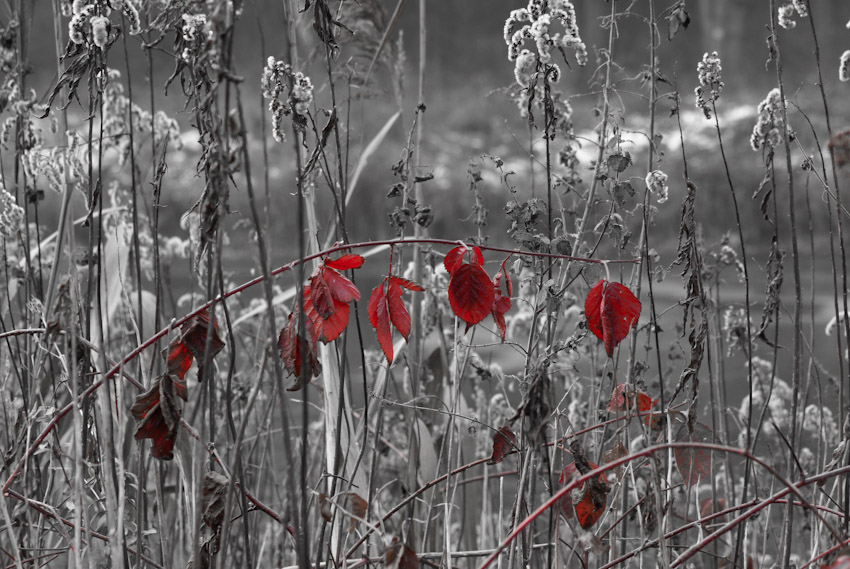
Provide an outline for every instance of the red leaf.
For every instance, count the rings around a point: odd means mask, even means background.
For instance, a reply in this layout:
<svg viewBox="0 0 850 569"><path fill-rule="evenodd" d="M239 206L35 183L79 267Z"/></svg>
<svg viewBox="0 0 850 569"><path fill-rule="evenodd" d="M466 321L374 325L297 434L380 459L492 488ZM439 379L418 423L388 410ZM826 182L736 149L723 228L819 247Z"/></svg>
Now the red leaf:
<svg viewBox="0 0 850 569"><path fill-rule="evenodd" d="M185 343L178 338L173 341L170 345L167 356L167 373L175 377L180 380L184 379L186 374L190 368L194 358ZM184 401L187 398L183 397Z"/></svg>
<svg viewBox="0 0 850 569"><path fill-rule="evenodd" d="M444 258L444 265L448 273L451 275L461 266L463 257L468 249L464 244L449 251Z"/></svg>
<svg viewBox="0 0 850 569"><path fill-rule="evenodd" d="M821 565L826 569L850 569L850 556L844 555L840 555L832 564L826 565Z"/></svg>
<svg viewBox="0 0 850 569"><path fill-rule="evenodd" d="M368 305L368 314L370 323L376 331L379 343L389 364L392 362L393 354L392 332L391 331L388 305L384 289L385 281L373 289Z"/></svg>
<svg viewBox="0 0 850 569"><path fill-rule="evenodd" d="M394 537L390 546L384 551L383 562L384 569L419 569L420 563L415 551L405 544L399 541L398 538Z"/></svg>
<svg viewBox="0 0 850 569"><path fill-rule="evenodd" d="M399 331L403 338L407 341L410 333L411 321L408 311L404 303L401 299L403 292L402 288L395 277L390 277L388 281L386 295L389 317L393 325Z"/></svg>
<svg viewBox="0 0 850 569"><path fill-rule="evenodd" d="M322 275L323 271L319 271L311 278L309 286L305 286L303 293L304 298L309 300L310 303L315 310L317 316L321 319L329 318L333 313L335 309L330 287Z"/></svg>
<svg viewBox="0 0 850 569"><path fill-rule="evenodd" d="M450 304L455 314L469 326L475 325L491 313L495 294L492 282L484 269L476 264L464 263L453 272L448 290Z"/></svg>
<svg viewBox="0 0 850 569"><path fill-rule="evenodd" d="M484 264L484 259L480 248L476 246L472 248L473 253L472 257L471 262L481 266Z"/></svg>
<svg viewBox="0 0 850 569"><path fill-rule="evenodd" d="M607 503L607 496L593 491L590 486L581 501L575 505L576 516L582 528L586 530L594 525L604 513Z"/></svg>
<svg viewBox="0 0 850 569"><path fill-rule="evenodd" d="M321 365L316 354L316 346L315 333L312 322L309 318L305 319L305 330L310 340L306 339L299 334L298 318L291 312L287 323L281 330L278 341L278 347L286 369L289 374L295 376L296 382L289 390L294 391L300 389L302 385L302 349L307 358L304 364L304 375L308 378L319 375L321 371Z"/></svg>
<svg viewBox="0 0 850 569"><path fill-rule="evenodd" d="M331 268L339 270L359 269L364 263L364 259L362 256L355 254L346 254L336 259L324 259L324 265Z"/></svg>
<svg viewBox="0 0 850 569"><path fill-rule="evenodd" d="M576 517L583 529L588 529L594 525L604 513L607 503L607 495L597 489L597 485L589 483L581 500L575 506ZM579 474L575 463L569 463L562 470L559 483L563 486L569 483ZM571 497L565 496L560 505L563 514L568 518L572 515L564 510L573 503ZM604 474L600 474L597 479L604 489L606 482ZM591 462L587 462L591 469L596 469L597 465ZM578 490L584 489L585 483L578 485Z"/></svg>
<svg viewBox="0 0 850 569"><path fill-rule="evenodd" d="M674 448L674 455L677 467L686 485L693 486L711 473L711 456L708 450L700 448ZM682 423L674 437L675 442L712 442L712 431L702 423L695 423L693 433L690 435L687 423Z"/></svg>
<svg viewBox="0 0 850 569"><path fill-rule="evenodd" d="M215 357L218 352L224 347L224 343L220 338L218 333L219 331L217 323L213 321L212 326L208 327L210 318L208 311L205 310L191 318L181 326L181 339L188 349L192 356L202 362L204 361L204 354L207 344L207 331L209 327L212 332L212 337L210 343L211 358Z"/></svg>
<svg viewBox="0 0 850 569"><path fill-rule="evenodd" d="M499 331L502 343L506 337L506 326L505 315L510 309L512 305L511 299L512 289L510 278L503 265L493 279L494 293L494 301L491 309L491 313ZM503 274L506 278L506 282L507 296L503 296L501 290L501 278Z"/></svg>
<svg viewBox="0 0 850 569"><path fill-rule="evenodd" d="M413 291L423 292L425 290L423 287L412 281L395 276L391 276L389 280L394 281L402 287L408 290Z"/></svg>
<svg viewBox="0 0 850 569"><path fill-rule="evenodd" d="M493 441L493 448L491 457L486 464L493 465L500 463L503 459L513 448L516 443L516 436L507 426L503 426L494 434Z"/></svg>
<svg viewBox="0 0 850 569"><path fill-rule="evenodd" d="M153 457L162 460L170 460L173 456L172 450L175 442L177 429L181 412L177 404L171 379L168 375L164 375L154 384L150 390L138 396L136 402L131 410L134 416L139 423L134 434L135 440L151 439L152 443L150 452Z"/></svg>
<svg viewBox="0 0 850 569"><path fill-rule="evenodd" d="M589 328L593 334L604 342L606 352L609 357L613 357L613 350L628 334L631 327L637 322L641 309L641 303L628 288L617 282L610 283L602 278L589 292L585 301L585 314Z"/></svg>
<svg viewBox="0 0 850 569"><path fill-rule="evenodd" d="M330 268L323 268L321 272L323 278L330 289L330 293L334 299L347 303L356 300L360 300L360 295L359 291L351 281L336 271Z"/></svg>

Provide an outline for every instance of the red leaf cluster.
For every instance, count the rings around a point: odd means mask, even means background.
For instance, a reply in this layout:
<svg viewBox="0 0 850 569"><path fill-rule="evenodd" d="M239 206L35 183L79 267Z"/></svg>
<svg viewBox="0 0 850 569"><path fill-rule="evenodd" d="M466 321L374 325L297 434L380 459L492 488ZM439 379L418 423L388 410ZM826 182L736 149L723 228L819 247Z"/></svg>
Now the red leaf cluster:
<svg viewBox="0 0 850 569"><path fill-rule="evenodd" d="M326 344L338 338L348 325L350 313L350 302L361 299L359 291L353 283L338 271L360 268L365 260L361 255L347 254L335 259L324 259L314 271L302 293L302 304L305 317L304 326L304 336L300 332L300 324L296 309L291 313L285 326L281 329L278 339L278 346L287 372L296 377L296 384L288 390L299 390L303 384L301 378L318 376L322 369L317 356L317 342L321 341Z"/></svg>
<svg viewBox="0 0 850 569"><path fill-rule="evenodd" d="M599 474L596 484L588 484L581 498L574 506L576 517L581 527L586 530L593 526L603 514L607 505L607 495L598 489L605 488L607 484L604 474ZM579 476L579 471L575 462L565 466L562 470L559 482L561 486L567 485L575 478ZM571 496L565 496L560 503L561 513L568 519L572 514L570 507L574 504ZM588 466L592 469L596 469L597 465L588 461ZM578 485L578 490L584 489L585 483Z"/></svg>
<svg viewBox="0 0 850 569"><path fill-rule="evenodd" d="M504 458L516 445L516 436L509 427L503 426L494 434L493 441L493 448L491 457L486 464L493 465L500 463Z"/></svg>
<svg viewBox="0 0 850 569"><path fill-rule="evenodd" d="M191 318L181 326L180 333L170 344L164 353L167 366L166 373L155 381L149 390L137 397L131 411L138 424L134 436L135 440L152 439L151 456L163 460L171 460L181 413L177 398L187 401L188 393L185 377L193 361L197 358L200 366L204 360L204 353L209 343L211 359L224 347L224 342L220 339L218 327L214 320L210 325L210 314L205 310ZM199 368L199 380L203 376ZM207 331L213 332L208 338Z"/></svg>
<svg viewBox="0 0 850 569"><path fill-rule="evenodd" d="M585 300L585 314L589 328L593 334L603 341L607 355L613 358L613 350L627 335L632 326L637 322L641 309L641 303L628 288L621 284L601 279L590 290Z"/></svg>
<svg viewBox="0 0 850 569"><path fill-rule="evenodd" d="M372 291L368 305L368 314L370 323L376 331L377 337L388 363L393 363L393 347L391 325L395 327L407 342L411 327L411 321L409 313L401 297L405 289L411 291L425 291L422 287L411 281L396 276L390 275L376 287Z"/></svg>

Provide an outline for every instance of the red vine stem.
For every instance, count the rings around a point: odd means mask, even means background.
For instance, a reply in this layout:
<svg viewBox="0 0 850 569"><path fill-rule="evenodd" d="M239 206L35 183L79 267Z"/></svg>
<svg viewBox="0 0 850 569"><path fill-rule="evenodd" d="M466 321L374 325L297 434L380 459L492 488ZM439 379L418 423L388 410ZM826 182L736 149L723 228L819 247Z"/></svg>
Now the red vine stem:
<svg viewBox="0 0 850 569"><path fill-rule="evenodd" d="M685 442L670 442L655 445L638 452L617 459L596 468L574 479L557 492L520 523L482 564L478 569L486 569L513 540L531 523L575 488L587 481L615 468L640 458L652 455L659 451L679 448L684 449L695 448L735 454L749 459L764 468L799 498L802 503L813 510L838 541L843 540L835 531L805 499L794 484L787 480L767 463L742 449L709 443ZM697 544L691 547L678 557L671 567L679 566L696 553L710 541L716 539L719 534L740 523L740 518L736 518ZM762 502L747 514L751 515L769 504ZM834 471L829 475L835 475Z"/></svg>
<svg viewBox="0 0 850 569"><path fill-rule="evenodd" d="M143 351L169 333L172 329L180 326L193 317L205 311L216 303L242 292L262 282L266 278L262 275L221 294L180 318L172 321L169 325L147 339L78 396L78 404L80 404L103 384L110 379L124 366L131 361ZM271 276L276 276L301 264L338 252L361 248L407 244L462 245L469 247L465 242L430 238L412 238L364 242L352 244L337 245L281 266L271 272ZM26 462L57 425L60 420L74 408L73 401L57 412L21 458L0 491L3 496ZM591 263L635 263L639 259L607 260L592 259L547 253L527 252L487 246L479 246L479 248L490 251L560 259Z"/></svg>

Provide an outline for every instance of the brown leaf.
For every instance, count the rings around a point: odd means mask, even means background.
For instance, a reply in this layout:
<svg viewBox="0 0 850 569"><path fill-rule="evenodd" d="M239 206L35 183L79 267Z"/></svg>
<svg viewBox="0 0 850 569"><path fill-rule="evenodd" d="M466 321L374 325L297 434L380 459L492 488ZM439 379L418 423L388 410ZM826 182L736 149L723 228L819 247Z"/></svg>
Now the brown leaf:
<svg viewBox="0 0 850 569"><path fill-rule="evenodd" d="M405 544L400 542L394 537L391 545L385 551L383 559L385 569L419 569L420 564L415 551Z"/></svg>
<svg viewBox="0 0 850 569"><path fill-rule="evenodd" d="M229 484L229 480L219 472L209 471L205 473L202 491L202 501L203 519L204 523L216 532L220 531L221 525L224 519L226 495Z"/></svg>

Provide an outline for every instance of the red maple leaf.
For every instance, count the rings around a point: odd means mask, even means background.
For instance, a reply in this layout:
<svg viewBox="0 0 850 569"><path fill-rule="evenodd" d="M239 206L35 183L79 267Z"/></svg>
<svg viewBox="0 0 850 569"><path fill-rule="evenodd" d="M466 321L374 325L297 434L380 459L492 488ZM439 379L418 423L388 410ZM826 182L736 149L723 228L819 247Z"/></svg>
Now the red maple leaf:
<svg viewBox="0 0 850 569"><path fill-rule="evenodd" d="M377 337L388 363L393 363L393 349L391 325L395 327L406 341L409 337L411 324L410 315L401 297L404 289L412 291L423 291L424 289L414 282L391 275L372 291L368 305L368 314L370 323L376 331Z"/></svg>
<svg viewBox="0 0 850 569"><path fill-rule="evenodd" d="M609 357L613 357L613 350L628 334L631 327L637 322L641 309L641 303L628 288L621 284L602 279L591 288L585 300L585 314L589 328L594 335L603 340L606 352Z"/></svg>

